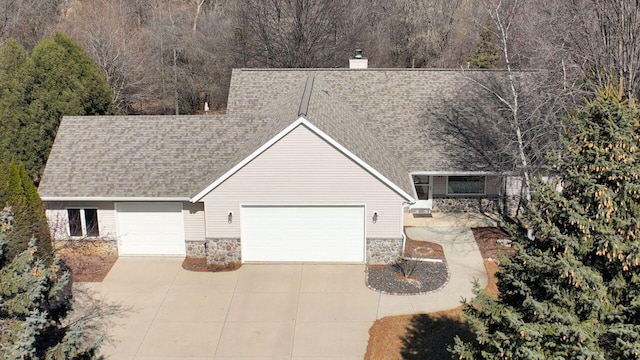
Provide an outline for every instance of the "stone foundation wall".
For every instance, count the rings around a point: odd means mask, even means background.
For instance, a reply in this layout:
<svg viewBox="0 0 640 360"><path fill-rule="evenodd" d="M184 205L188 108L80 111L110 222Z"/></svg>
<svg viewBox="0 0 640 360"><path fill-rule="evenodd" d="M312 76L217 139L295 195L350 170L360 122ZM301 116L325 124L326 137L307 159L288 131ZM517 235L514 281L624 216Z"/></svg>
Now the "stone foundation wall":
<svg viewBox="0 0 640 360"><path fill-rule="evenodd" d="M206 256L206 248L205 241L191 241L187 240L186 242L185 240L186 246L186 257L205 258Z"/></svg>
<svg viewBox="0 0 640 360"><path fill-rule="evenodd" d="M450 197L446 198L433 198L433 212L452 212L481 213L500 213L501 211L499 198L471 198Z"/></svg>
<svg viewBox="0 0 640 360"><path fill-rule="evenodd" d="M401 255L403 242L403 238L394 239L366 238L366 262L369 264L390 264L394 263L399 255Z"/></svg>
<svg viewBox="0 0 640 360"><path fill-rule="evenodd" d="M207 238L205 242L207 264L216 264L225 265L241 261L241 242L239 238Z"/></svg>
<svg viewBox="0 0 640 360"><path fill-rule="evenodd" d="M514 216L517 210L520 198L516 196L510 196L508 197L482 198L463 198L459 197L437 198L433 198L433 212L447 212L490 213L496 213L505 216Z"/></svg>

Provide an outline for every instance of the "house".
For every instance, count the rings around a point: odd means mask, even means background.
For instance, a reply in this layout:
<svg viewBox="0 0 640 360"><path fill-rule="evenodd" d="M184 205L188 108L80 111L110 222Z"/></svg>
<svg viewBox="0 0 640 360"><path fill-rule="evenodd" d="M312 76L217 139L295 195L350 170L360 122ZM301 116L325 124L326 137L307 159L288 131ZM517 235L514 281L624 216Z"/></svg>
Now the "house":
<svg viewBox="0 0 640 360"><path fill-rule="evenodd" d="M403 217L405 212L456 211L495 207L499 200L510 194L502 172L487 172L471 165L474 153L460 154L434 132L427 117L445 101L460 103L477 101L470 95L464 95L470 81L457 70L395 69L368 69L362 65L360 69L233 69L226 114L197 116L103 116L63 118L39 187L55 239L95 237L117 244L119 255L153 255L206 256L210 263L249 262L307 262L388 263L394 260L403 245Z"/></svg>

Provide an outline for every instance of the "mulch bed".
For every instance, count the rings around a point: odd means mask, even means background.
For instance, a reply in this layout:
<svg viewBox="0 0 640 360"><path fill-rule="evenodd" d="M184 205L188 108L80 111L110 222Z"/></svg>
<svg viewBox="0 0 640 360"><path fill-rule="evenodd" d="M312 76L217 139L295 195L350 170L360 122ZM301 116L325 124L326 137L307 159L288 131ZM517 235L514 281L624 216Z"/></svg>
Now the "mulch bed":
<svg viewBox="0 0 640 360"><path fill-rule="evenodd" d="M110 270L118 259L117 253L115 253L109 248L105 246L99 241L90 241L89 240L72 243L60 248L56 249L56 255L59 256L66 266L70 269L73 282L102 282Z"/></svg>
<svg viewBox="0 0 640 360"><path fill-rule="evenodd" d="M501 255L505 255L508 257L512 257L515 253L515 248L499 244L496 240L506 239L510 239L510 235L502 229L494 227L481 227L477 228L471 228L483 258L485 260L497 261Z"/></svg>
<svg viewBox="0 0 640 360"><path fill-rule="evenodd" d="M449 278L449 274L442 247L438 244L422 241L418 241L407 238L405 245L405 257L419 259L439 259L443 262L434 262L418 261L415 269L409 278L405 278L399 268L393 264L389 265L371 265L367 266L366 284L369 288L382 293L396 295L410 295L430 293L439 289L447 283Z"/></svg>
<svg viewBox="0 0 640 360"><path fill-rule="evenodd" d="M236 262L225 265L213 264L207 264L206 258L198 258L188 257L183 260L182 266L185 270L197 272L218 272L233 271L238 269L242 266L240 262Z"/></svg>
<svg viewBox="0 0 640 360"><path fill-rule="evenodd" d="M445 259L443 250L441 246L433 243L422 241L413 240L407 237L405 244L405 257L421 258L440 259L444 261Z"/></svg>
<svg viewBox="0 0 640 360"><path fill-rule="evenodd" d="M423 262L419 261L412 275L406 279L399 269L393 265L372 265L368 266L366 279L368 288L387 294L398 295L411 295L428 293L439 289L445 285L449 278L449 273L445 262L441 263Z"/></svg>

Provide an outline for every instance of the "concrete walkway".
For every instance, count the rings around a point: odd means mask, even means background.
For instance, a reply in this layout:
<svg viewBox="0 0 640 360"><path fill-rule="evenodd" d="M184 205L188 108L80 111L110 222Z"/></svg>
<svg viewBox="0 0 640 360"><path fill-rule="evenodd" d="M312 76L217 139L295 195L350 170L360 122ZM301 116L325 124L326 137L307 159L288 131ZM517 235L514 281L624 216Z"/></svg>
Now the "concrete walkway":
<svg viewBox="0 0 640 360"><path fill-rule="evenodd" d="M477 277L483 285L486 280L482 259L469 229L458 227L436 227L432 228L409 228L408 232L413 239L437 242L443 246L450 270L450 280L444 288L431 294L415 296L400 296L384 295L370 290L364 285L365 265L312 265L308 264L244 265L237 271L222 273L196 273L181 269L181 258L120 258L102 283L82 284L113 302L133 308L122 318L115 319L110 334L114 341L103 347L103 354L110 359L193 359L362 359L368 342L368 330L376 319L390 315L435 311L457 307L462 297L471 298L471 281Z"/></svg>

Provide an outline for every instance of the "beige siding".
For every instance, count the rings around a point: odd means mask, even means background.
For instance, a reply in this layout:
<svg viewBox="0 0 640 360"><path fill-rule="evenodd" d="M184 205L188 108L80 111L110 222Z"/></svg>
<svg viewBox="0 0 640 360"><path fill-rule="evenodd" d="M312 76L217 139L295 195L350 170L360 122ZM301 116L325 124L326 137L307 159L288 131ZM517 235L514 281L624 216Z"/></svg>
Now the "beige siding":
<svg viewBox="0 0 640 360"><path fill-rule="evenodd" d="M519 196L521 192L523 183L523 179L520 177L514 176L510 176L506 178L506 195L509 196Z"/></svg>
<svg viewBox="0 0 640 360"><path fill-rule="evenodd" d="M113 202L75 202L45 202L46 214L52 234L54 239L64 239L68 237L68 225L67 208L93 208L98 209L98 217L100 237L106 239L116 239L115 211Z"/></svg>
<svg viewBox="0 0 640 360"><path fill-rule="evenodd" d="M366 236L376 238L397 238L401 236L402 216L402 198L377 179L322 139L301 125L260 155L204 197L207 237L240 237L240 205L246 204L297 205L314 205L365 204ZM371 217L378 211L378 221L374 224ZM233 212L233 220L229 224L228 217L229 212Z"/></svg>
<svg viewBox="0 0 640 360"><path fill-rule="evenodd" d="M497 196L501 194L502 192L502 182L500 177L496 176L487 176L486 181L486 195L489 196Z"/></svg>
<svg viewBox="0 0 640 360"><path fill-rule="evenodd" d="M185 240L190 241L205 241L205 228L204 205L203 203L193 203L185 202L183 205L183 209L185 232Z"/></svg>

